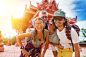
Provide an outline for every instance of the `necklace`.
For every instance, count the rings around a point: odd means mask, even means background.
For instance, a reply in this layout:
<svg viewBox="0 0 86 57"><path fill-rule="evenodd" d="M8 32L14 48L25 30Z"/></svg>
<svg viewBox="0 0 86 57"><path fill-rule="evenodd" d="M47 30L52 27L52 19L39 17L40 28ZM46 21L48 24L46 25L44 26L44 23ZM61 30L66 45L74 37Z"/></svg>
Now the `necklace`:
<svg viewBox="0 0 86 57"><path fill-rule="evenodd" d="M49 35L51 35L55 32L53 30L52 33L49 29Z"/></svg>
<svg viewBox="0 0 86 57"><path fill-rule="evenodd" d="M37 35L37 38L39 41L43 40L43 34L39 35Z"/></svg>

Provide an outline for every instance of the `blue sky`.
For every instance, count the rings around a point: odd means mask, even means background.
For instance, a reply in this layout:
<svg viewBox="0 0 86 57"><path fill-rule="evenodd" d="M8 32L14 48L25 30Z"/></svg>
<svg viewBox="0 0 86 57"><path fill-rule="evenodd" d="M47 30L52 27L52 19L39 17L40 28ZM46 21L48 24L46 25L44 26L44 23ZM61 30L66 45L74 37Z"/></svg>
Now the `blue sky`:
<svg viewBox="0 0 86 57"><path fill-rule="evenodd" d="M86 21L86 0L79 0L81 1L76 1L72 4L76 4L76 7L72 10L76 10L74 11L78 14L76 14L78 18L77 21Z"/></svg>

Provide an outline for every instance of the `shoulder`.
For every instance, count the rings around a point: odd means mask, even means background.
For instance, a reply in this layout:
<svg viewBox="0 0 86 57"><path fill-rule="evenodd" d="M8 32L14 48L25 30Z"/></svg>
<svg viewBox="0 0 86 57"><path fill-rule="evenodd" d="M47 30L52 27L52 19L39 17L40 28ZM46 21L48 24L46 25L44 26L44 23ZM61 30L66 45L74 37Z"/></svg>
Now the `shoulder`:
<svg viewBox="0 0 86 57"><path fill-rule="evenodd" d="M71 34L74 38L75 37L77 36L78 38L78 35L74 28L71 27Z"/></svg>
<svg viewBox="0 0 86 57"><path fill-rule="evenodd" d="M76 33L75 29L71 27L71 33L75 33L74 32Z"/></svg>
<svg viewBox="0 0 86 57"><path fill-rule="evenodd" d="M50 32L48 30L44 29L44 32L45 30L48 34Z"/></svg>

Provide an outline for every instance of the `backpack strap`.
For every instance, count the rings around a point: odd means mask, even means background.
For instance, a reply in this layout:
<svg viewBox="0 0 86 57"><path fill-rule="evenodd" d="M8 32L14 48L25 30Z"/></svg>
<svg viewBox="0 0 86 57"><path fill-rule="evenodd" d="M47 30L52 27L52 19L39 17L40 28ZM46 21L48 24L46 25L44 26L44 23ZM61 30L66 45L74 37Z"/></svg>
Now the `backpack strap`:
<svg viewBox="0 0 86 57"><path fill-rule="evenodd" d="M71 37L71 25L69 23L66 27L65 33L66 31L66 37L70 40L71 40L73 50L74 52L74 47Z"/></svg>
<svg viewBox="0 0 86 57"><path fill-rule="evenodd" d="M78 35L79 37L79 33L80 29L79 26L78 26L75 24L70 24L72 28L73 27L74 28Z"/></svg>
<svg viewBox="0 0 86 57"><path fill-rule="evenodd" d="M70 40L71 40L71 27L69 23L66 27L66 30L65 30L67 38Z"/></svg>

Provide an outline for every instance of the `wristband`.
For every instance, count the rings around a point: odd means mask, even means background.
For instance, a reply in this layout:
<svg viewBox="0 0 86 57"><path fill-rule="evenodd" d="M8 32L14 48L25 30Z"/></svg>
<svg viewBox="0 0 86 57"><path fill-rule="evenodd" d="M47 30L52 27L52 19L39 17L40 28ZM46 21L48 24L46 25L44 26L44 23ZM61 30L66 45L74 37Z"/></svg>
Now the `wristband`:
<svg viewBox="0 0 86 57"><path fill-rule="evenodd" d="M24 49L24 46L21 46L20 49Z"/></svg>

